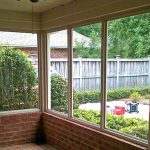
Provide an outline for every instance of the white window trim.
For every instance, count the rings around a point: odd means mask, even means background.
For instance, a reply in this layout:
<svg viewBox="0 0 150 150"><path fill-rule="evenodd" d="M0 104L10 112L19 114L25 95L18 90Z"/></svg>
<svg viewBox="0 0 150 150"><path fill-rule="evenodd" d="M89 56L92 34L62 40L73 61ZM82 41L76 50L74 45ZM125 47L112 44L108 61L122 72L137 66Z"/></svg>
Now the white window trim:
<svg viewBox="0 0 150 150"><path fill-rule="evenodd" d="M45 112L48 108L48 102L49 92L48 92L50 88L49 87L49 83L48 85L49 80L48 75L49 77L48 60L49 56L48 58L47 42L47 33L43 31L42 31L38 33L38 40L39 56L39 67L38 65L39 69L39 92L40 90L39 94L40 108L42 112Z"/></svg>
<svg viewBox="0 0 150 150"><path fill-rule="evenodd" d="M56 32L65 29L69 30L68 31L68 47L69 51L68 58L68 97L68 107L69 105L68 112L68 117L65 116L60 113L46 109L48 110L45 111L62 117L63 118L79 123L84 125L101 131L105 133L107 133L122 139L133 143L138 144L145 147L149 147L150 149L150 122L149 123L149 131L148 142L145 140L139 139L135 137L132 137L128 135L123 134L111 129L105 127L106 117L105 118L106 113L105 108L106 108L107 92L106 88L107 82L106 83L107 75L106 69L107 65L107 23L109 20L123 18L123 17L127 17L130 15L137 15L137 11L135 14L133 10L133 13L127 14L129 13L125 13L125 15L117 16L118 17L111 16L108 21L108 19L100 19L96 18L94 22L94 19L87 21L86 21L66 27L67 28L64 27L58 30L59 29L53 30ZM102 23L102 48L101 67L101 93L103 93L101 97L101 114L100 116L101 120L100 127L97 126L93 124L87 122L83 120L83 121L79 119L75 118L73 118L73 97L72 78L73 58L72 36L72 30L74 27L78 27L83 25L87 25L97 23L99 23L97 22ZM150 113L150 108L149 110L149 115ZM48 31L47 31L48 34L50 32ZM51 32L53 32L54 31L49 31ZM149 117L149 122L150 120L150 118Z"/></svg>
<svg viewBox="0 0 150 150"><path fill-rule="evenodd" d="M67 38L68 44L67 43L68 47L68 50L69 48L68 53L68 117L71 118L73 117L73 81L72 77L73 79L73 74L72 70L73 66L73 40L72 42L73 38L73 33L71 28L70 27L67 31L67 33L68 37L67 35L68 40Z"/></svg>
<svg viewBox="0 0 150 150"><path fill-rule="evenodd" d="M31 113L36 112L40 112L42 111L38 108L33 108L29 109L25 109L19 110L5 111L0 112L0 117L3 116L12 115L24 113Z"/></svg>
<svg viewBox="0 0 150 150"><path fill-rule="evenodd" d="M42 96L41 92L42 93L40 88L42 87L41 81L42 79L41 71L42 72L40 65L41 67L41 58L40 56L42 55L41 48L41 44L44 42L41 42L41 32L34 32L35 33L33 34L37 34L37 42L38 58L38 90L39 104L37 108L21 109L16 110L0 111L0 116L13 114L17 114L27 112L41 112L43 103L42 100ZM30 31L26 32L22 30L18 31L12 31L0 29L0 31L6 32L10 32L25 33L33 33L32 31Z"/></svg>
<svg viewBox="0 0 150 150"><path fill-rule="evenodd" d="M102 33L101 42L102 40L101 45L102 47L101 48L102 50L101 55L102 53L101 58L101 110L100 108L101 112L101 123L100 127L103 131L105 129L106 119L105 120L106 112L106 101L107 97L106 90L107 89L106 86L107 82L106 84L107 74L106 72L107 68L107 21L105 20L103 21L102 22Z"/></svg>

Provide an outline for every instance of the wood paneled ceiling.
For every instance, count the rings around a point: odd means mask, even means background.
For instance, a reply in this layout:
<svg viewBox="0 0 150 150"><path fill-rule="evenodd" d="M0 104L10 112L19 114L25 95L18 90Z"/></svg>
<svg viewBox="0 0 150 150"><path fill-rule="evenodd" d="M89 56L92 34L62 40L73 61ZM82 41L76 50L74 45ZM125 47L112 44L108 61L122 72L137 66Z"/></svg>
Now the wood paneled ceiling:
<svg viewBox="0 0 150 150"><path fill-rule="evenodd" d="M31 12L32 10L32 4L30 0L0 0L0 10L9 10L14 11L27 12ZM65 4L70 2L74 0L39 0L39 2L33 4L34 12L40 13L45 11L48 10L49 10L58 6L65 5Z"/></svg>

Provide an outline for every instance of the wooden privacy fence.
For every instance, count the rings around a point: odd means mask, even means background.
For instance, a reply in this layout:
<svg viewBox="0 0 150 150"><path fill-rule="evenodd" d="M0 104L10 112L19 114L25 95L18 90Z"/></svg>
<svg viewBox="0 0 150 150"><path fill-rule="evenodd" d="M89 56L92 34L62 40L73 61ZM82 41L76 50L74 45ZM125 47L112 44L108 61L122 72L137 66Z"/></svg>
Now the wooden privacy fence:
<svg viewBox="0 0 150 150"><path fill-rule="evenodd" d="M118 57L115 58L117 59L108 59L107 62L107 89L111 89L125 87L141 86L145 86L150 85L150 58L136 59L122 59ZM96 90L101 88L101 63L100 59L95 59L75 58L77 59L73 59L73 85L76 90ZM52 72L57 71L63 78L67 80L68 72L68 66L67 59L55 59L51 58L50 60ZM38 58L31 58L30 61L31 61L33 65L37 65Z"/></svg>
<svg viewBox="0 0 150 150"><path fill-rule="evenodd" d="M110 89L125 87L142 86L150 85L150 58L140 59L121 59L117 56L116 59L108 59L107 62L107 88ZM75 58L77 59L73 59L73 85L76 90L96 90L101 88L101 63L100 59L93 59ZM52 68L56 70L64 79L67 79L68 74L68 70L67 59L51 59L51 64Z"/></svg>

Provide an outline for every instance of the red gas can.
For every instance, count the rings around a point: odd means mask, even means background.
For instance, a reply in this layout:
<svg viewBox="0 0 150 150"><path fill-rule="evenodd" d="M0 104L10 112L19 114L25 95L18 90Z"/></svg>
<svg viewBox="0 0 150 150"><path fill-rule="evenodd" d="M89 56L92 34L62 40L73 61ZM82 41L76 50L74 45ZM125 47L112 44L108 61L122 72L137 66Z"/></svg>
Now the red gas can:
<svg viewBox="0 0 150 150"><path fill-rule="evenodd" d="M115 106L115 111L116 115L124 115L125 113L125 107L121 106Z"/></svg>

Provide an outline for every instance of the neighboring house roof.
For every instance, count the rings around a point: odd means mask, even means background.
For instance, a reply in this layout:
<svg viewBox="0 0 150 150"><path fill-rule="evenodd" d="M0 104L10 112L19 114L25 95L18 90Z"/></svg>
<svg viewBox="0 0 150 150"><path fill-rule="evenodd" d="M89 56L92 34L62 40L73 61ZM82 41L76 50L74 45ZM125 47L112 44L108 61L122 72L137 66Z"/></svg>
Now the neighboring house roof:
<svg viewBox="0 0 150 150"><path fill-rule="evenodd" d="M53 48L67 48L67 39L68 41L67 36L67 30L62 30L64 31L59 31L51 34L50 37L50 47ZM78 33L75 31L73 31L73 47L75 47L77 42L81 42L85 44L84 45L85 47L89 47L89 44L91 40L89 40L91 39L83 35Z"/></svg>
<svg viewBox="0 0 150 150"><path fill-rule="evenodd" d="M28 33L24 33L10 32L0 32L0 46L5 46L9 45L13 47L37 47L37 34Z"/></svg>
<svg viewBox="0 0 150 150"><path fill-rule="evenodd" d="M0 32L0 46L4 46L9 45L15 47L37 47L37 34L28 33L24 33L8 32ZM67 48L67 30L62 30L64 31L60 31L50 34L50 47L53 48ZM77 46L76 45L76 41L84 43L84 46L87 47L88 47L91 40L89 38L74 31L73 32L73 47Z"/></svg>

